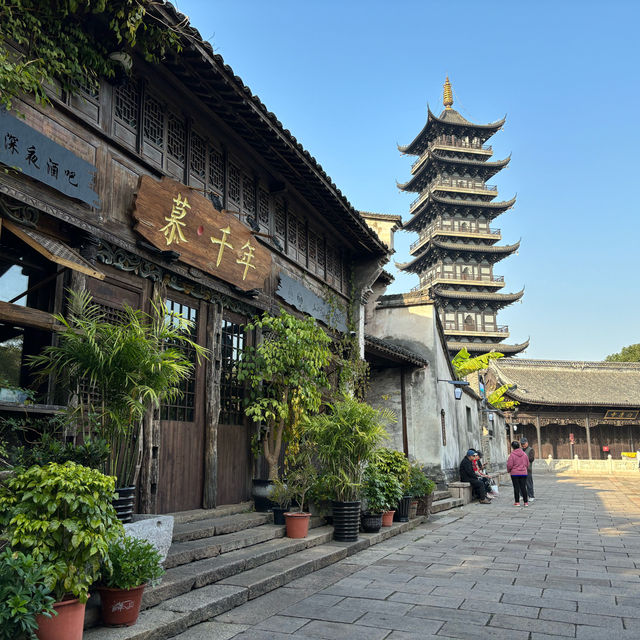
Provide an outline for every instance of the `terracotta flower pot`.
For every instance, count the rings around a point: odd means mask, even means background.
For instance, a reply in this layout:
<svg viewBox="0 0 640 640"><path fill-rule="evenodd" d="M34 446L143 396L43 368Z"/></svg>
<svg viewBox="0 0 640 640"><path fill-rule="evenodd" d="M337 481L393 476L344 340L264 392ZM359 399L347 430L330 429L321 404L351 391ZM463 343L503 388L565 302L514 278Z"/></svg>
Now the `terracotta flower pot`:
<svg viewBox="0 0 640 640"><path fill-rule="evenodd" d="M55 603L54 608L57 614L50 618L42 615L37 616L38 630L35 632L39 640L82 640L85 610L86 603L80 603L78 598Z"/></svg>
<svg viewBox="0 0 640 640"><path fill-rule="evenodd" d="M288 538L305 538L308 533L310 518L311 514L302 512L285 512L286 534Z"/></svg>
<svg viewBox="0 0 640 640"><path fill-rule="evenodd" d="M113 627L132 626L137 620L139 615L142 597L146 585L142 585L129 589L120 589L104 587L98 587L101 599L102 620L104 625Z"/></svg>
<svg viewBox="0 0 640 640"><path fill-rule="evenodd" d="M382 526L384 527L388 527L392 526L395 510L390 510L383 512L382 519Z"/></svg>

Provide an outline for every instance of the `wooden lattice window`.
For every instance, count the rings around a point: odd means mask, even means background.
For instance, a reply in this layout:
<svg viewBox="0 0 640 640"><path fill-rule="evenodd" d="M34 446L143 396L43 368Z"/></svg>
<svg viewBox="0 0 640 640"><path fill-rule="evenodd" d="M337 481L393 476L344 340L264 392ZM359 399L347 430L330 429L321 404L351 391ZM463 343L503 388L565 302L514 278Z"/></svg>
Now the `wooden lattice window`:
<svg viewBox="0 0 640 640"><path fill-rule="evenodd" d="M160 418L164 420L186 422L193 422L195 418L196 363L197 359L195 349L190 346L182 344L178 347L193 365L194 365L189 376L181 382L180 387L181 394L174 398L169 402L163 403L160 408ZM198 309L167 298L165 302L168 311L181 316L193 322L190 334L190 338L195 341L198 335L198 324L199 320Z"/></svg>
<svg viewBox="0 0 640 640"><path fill-rule="evenodd" d="M269 224L269 193L259 187L258 194L258 218L259 222L263 227L268 228Z"/></svg>
<svg viewBox="0 0 640 640"><path fill-rule="evenodd" d="M168 119L168 125L167 148L169 154L173 159L179 163L184 163L185 157L186 128L184 118L172 112L169 112Z"/></svg>
<svg viewBox="0 0 640 640"><path fill-rule="evenodd" d="M286 227L286 217L284 203L280 200L276 200L275 207L275 235L282 241L283 245L285 241Z"/></svg>
<svg viewBox="0 0 640 640"><path fill-rule="evenodd" d="M138 113L139 93L137 81L132 79L114 89L114 112L115 118L119 120L130 128L137 129L138 121Z"/></svg>
<svg viewBox="0 0 640 640"><path fill-rule="evenodd" d="M256 193L255 182L248 174L243 174L242 185L243 209L248 213L255 214L256 210Z"/></svg>
<svg viewBox="0 0 640 640"><path fill-rule="evenodd" d="M299 221L294 215L290 214L288 217L288 223L287 228L288 232L287 236L288 242L288 249L292 250L292 251L295 256L295 249L297 246L297 230Z"/></svg>
<svg viewBox="0 0 640 640"><path fill-rule="evenodd" d="M144 105L143 136L146 141L160 148L164 148L164 109L162 103L147 92L145 96Z"/></svg>
<svg viewBox="0 0 640 640"><path fill-rule="evenodd" d="M228 194L231 201L239 205L241 202L241 173L239 168L231 162L229 165L229 189Z"/></svg>
<svg viewBox="0 0 640 640"><path fill-rule="evenodd" d="M85 76L77 85L78 90L83 94L83 96L88 98L95 102L99 100L100 90L100 84L98 79L90 76Z"/></svg>
<svg viewBox="0 0 640 640"><path fill-rule="evenodd" d="M304 264L306 264L307 250L307 240L306 225L303 220L298 220L298 235L297 239L298 253L299 260Z"/></svg>
<svg viewBox="0 0 640 640"><path fill-rule="evenodd" d="M218 190L222 194L224 191L225 176L224 165L224 158L223 153L212 147L209 150L209 180L210 186Z"/></svg>
<svg viewBox="0 0 640 640"><path fill-rule="evenodd" d="M317 247L316 251L317 255L317 266L316 271L319 275L323 275L325 271L326 261L326 252L324 240L321 236L317 236Z"/></svg>
<svg viewBox="0 0 640 640"><path fill-rule="evenodd" d="M241 424L244 422L244 384L238 380L238 367L245 345L245 339L244 326L239 323L224 319L222 327L221 340L221 356L222 360L220 390L220 423L231 425Z"/></svg>
<svg viewBox="0 0 640 640"><path fill-rule="evenodd" d="M191 139L190 172L195 176L203 180L206 178L206 144L204 138L195 132L191 132Z"/></svg>

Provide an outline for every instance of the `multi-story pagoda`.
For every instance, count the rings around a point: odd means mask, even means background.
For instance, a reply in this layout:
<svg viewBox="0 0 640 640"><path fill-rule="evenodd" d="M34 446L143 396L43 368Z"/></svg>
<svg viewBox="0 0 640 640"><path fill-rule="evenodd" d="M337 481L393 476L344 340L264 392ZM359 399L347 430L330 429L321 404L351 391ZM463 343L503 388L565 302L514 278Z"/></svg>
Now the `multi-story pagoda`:
<svg viewBox="0 0 640 640"><path fill-rule="evenodd" d="M453 354L465 346L472 355L494 350L507 354L516 354L528 347L528 342L515 345L502 344L509 335L508 327L497 324L497 311L520 299L524 290L517 293L501 293L505 277L494 274L494 265L517 250L520 244L500 245L501 231L490 226L493 220L513 206L515 199L496 202L497 188L486 183L509 163L510 158L491 162L492 148L485 143L503 126L504 120L482 125L471 123L454 110L451 85L447 77L444 87L444 111L437 117L428 108L428 119L422 130L410 144L398 148L403 153L418 156L411 169L412 178L398 187L419 194L410 207L411 218L404 226L404 230L417 232L420 238L410 246L412 261L397 265L402 270L419 274L420 281L415 293L433 300L442 321L449 349Z"/></svg>

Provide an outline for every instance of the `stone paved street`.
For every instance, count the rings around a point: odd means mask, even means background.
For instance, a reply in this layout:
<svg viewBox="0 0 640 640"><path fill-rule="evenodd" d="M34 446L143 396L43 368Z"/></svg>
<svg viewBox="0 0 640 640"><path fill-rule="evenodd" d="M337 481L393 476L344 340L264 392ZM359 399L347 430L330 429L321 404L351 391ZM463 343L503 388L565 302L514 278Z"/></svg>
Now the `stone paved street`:
<svg viewBox="0 0 640 640"><path fill-rule="evenodd" d="M537 500L528 508L514 508L511 486L501 487L501 497L488 506L474 504L445 513L422 526L269 593L180 635L180 640L281 640L295 638L402 640L437 638L540 640L558 638L634 640L640 639L640 490L637 479L569 478L542 473L535 476Z"/></svg>

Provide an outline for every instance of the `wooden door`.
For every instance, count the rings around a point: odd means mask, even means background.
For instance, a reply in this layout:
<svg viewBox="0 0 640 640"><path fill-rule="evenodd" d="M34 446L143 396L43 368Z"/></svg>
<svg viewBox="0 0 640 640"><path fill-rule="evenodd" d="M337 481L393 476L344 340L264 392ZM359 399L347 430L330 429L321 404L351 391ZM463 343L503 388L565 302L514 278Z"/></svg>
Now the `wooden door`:
<svg viewBox="0 0 640 640"><path fill-rule="evenodd" d="M181 384L182 395L161 406L159 426L160 427L157 502L157 512L164 513L202 508L204 471L205 433L204 417L205 411L204 383L205 371L204 363L197 364L194 349L185 348L185 353L195 365L189 378ZM191 338L200 344L204 344L206 321L206 305L192 298L171 293L166 300L168 310L180 314L194 323Z"/></svg>
<svg viewBox="0 0 640 640"><path fill-rule="evenodd" d="M244 385L237 380L237 368L244 349L251 337L244 329L245 319L241 316L226 311L222 321L221 341L220 414L217 433L217 488L216 505L233 504L250 499L250 479L250 440L248 423L244 411Z"/></svg>

